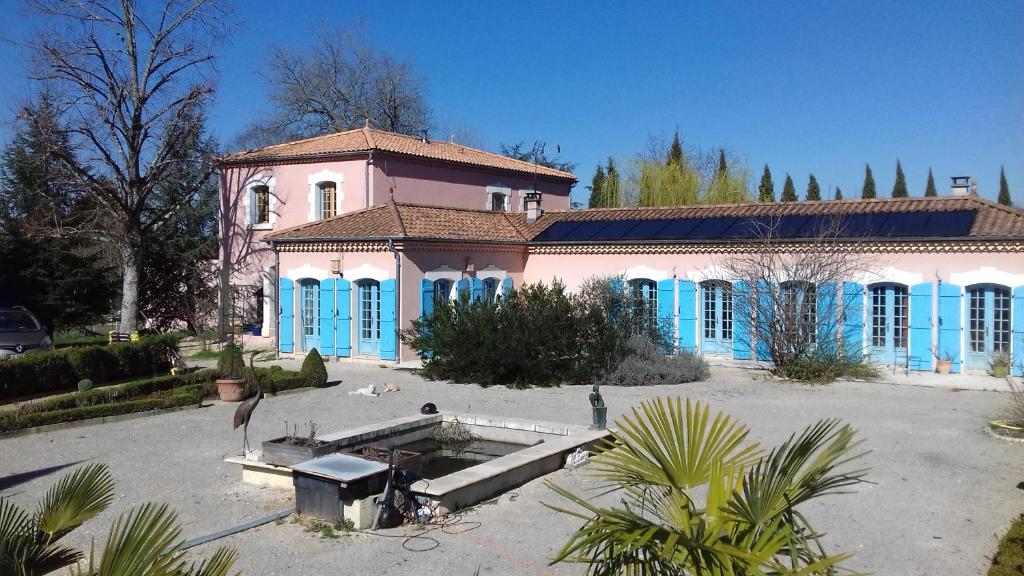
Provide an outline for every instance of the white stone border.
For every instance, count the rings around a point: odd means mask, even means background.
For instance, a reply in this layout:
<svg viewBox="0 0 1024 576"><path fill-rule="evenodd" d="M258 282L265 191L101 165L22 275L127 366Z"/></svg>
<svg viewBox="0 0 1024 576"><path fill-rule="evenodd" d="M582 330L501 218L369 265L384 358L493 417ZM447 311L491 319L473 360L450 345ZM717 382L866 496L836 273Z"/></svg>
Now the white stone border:
<svg viewBox="0 0 1024 576"><path fill-rule="evenodd" d="M276 178L271 174L260 174L249 178L243 185L243 203L245 214L245 222L248 227L257 230L270 230L276 222L277 218L276 210L277 204L275 193L276 183ZM268 201L269 223L253 224L253 217L254 205L253 200L254 192L253 188L260 185L268 187L269 197Z"/></svg>
<svg viewBox="0 0 1024 576"><path fill-rule="evenodd" d="M369 279L375 280L379 282L390 279L394 276L388 271L365 263L351 269L343 270L343 274L345 278L353 282L360 280Z"/></svg>
<svg viewBox="0 0 1024 576"><path fill-rule="evenodd" d="M671 276L668 272L651 268L645 265L641 264L626 269L618 273L623 276L626 282L637 279L645 279L657 282L670 278Z"/></svg>
<svg viewBox="0 0 1024 576"><path fill-rule="evenodd" d="M322 280L330 277L327 270L314 267L307 263L297 268L290 269L285 272L284 277L296 281L303 279L309 279Z"/></svg>
<svg viewBox="0 0 1024 576"><path fill-rule="evenodd" d="M965 288L969 286L981 284L993 284L1002 285L1011 289L1024 285L1024 275L1020 274L1015 274L1000 270L994 267L981 267L972 271L949 274L949 282Z"/></svg>
<svg viewBox="0 0 1024 576"><path fill-rule="evenodd" d="M491 278L502 280L508 277L508 272L491 264L486 267L481 269L476 272L476 278L481 280Z"/></svg>
<svg viewBox="0 0 1024 576"><path fill-rule="evenodd" d="M307 181L309 188L307 199L309 204L308 221L313 223L317 218L317 188L319 183L326 182L333 182L336 184L335 215L340 215L342 212L341 208L344 195L343 187L344 179L344 174L340 172L335 172L328 169L324 169L308 176Z"/></svg>

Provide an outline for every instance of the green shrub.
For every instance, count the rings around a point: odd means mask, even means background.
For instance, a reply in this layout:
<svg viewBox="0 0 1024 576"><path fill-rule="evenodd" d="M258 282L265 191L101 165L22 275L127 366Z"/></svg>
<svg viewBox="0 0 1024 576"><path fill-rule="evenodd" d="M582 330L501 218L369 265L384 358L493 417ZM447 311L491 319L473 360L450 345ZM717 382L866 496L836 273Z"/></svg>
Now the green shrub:
<svg viewBox="0 0 1024 576"><path fill-rule="evenodd" d="M54 340L54 347L60 349L87 346L95 346L108 344L108 336L101 334L92 335L90 334L57 334Z"/></svg>
<svg viewBox="0 0 1024 576"><path fill-rule="evenodd" d="M627 353L615 368L604 375L599 381L601 385L620 386L637 386L667 384L679 384L704 380L709 376L709 367L701 356L685 351L675 355L665 355L654 342L643 336L634 336L627 341Z"/></svg>
<svg viewBox="0 0 1024 576"><path fill-rule="evenodd" d="M24 414L60 410L78 406L92 406L104 404L137 400L154 394L196 385L207 386L212 396L215 388L212 384L218 373L213 369L205 369L188 374L171 375L148 378L113 386L95 388L82 392L65 394L19 405L18 412Z"/></svg>
<svg viewBox="0 0 1024 576"><path fill-rule="evenodd" d="M70 349L64 352L75 370L76 374L83 378L87 378L97 383L105 383L120 379L119 358L115 355L114 348L123 344L93 346Z"/></svg>
<svg viewBox="0 0 1024 576"><path fill-rule="evenodd" d="M302 364L300 373L304 379L307 386L316 387L322 387L326 385L328 377L326 367L321 356L316 348L312 348L307 354Z"/></svg>
<svg viewBox="0 0 1024 576"><path fill-rule="evenodd" d="M222 378L243 378L245 366L241 348L234 344L226 344L221 352L218 361L218 370Z"/></svg>
<svg viewBox="0 0 1024 576"><path fill-rule="evenodd" d="M79 379L72 365L64 354L58 351L54 351L30 355L17 359L0 362L0 400L12 400L19 397L59 390L73 389Z"/></svg>
<svg viewBox="0 0 1024 576"><path fill-rule="evenodd" d="M91 380L86 378L79 381L78 384L78 392L85 392L93 388L93 383Z"/></svg>
<svg viewBox="0 0 1024 576"><path fill-rule="evenodd" d="M820 353L796 358L783 366L776 366L774 372L777 376L799 381L817 383L827 383L841 377L864 379L873 379L879 375L877 367L859 358L854 358L840 355Z"/></svg>
<svg viewBox="0 0 1024 576"><path fill-rule="evenodd" d="M997 552L991 561L991 565L988 572L988 576L1019 576L1024 575L1024 514L1015 520L1001 540Z"/></svg>
<svg viewBox="0 0 1024 576"><path fill-rule="evenodd" d="M668 346L667 332L652 323L650 310L638 305L621 284L620 279L597 278L588 280L577 295L569 294L561 283L524 285L497 302L471 302L464 296L457 301L439 303L430 317L413 321L412 327L402 332L402 341L422 353L424 360L422 373L428 378L477 383L486 386L498 384L516 387L590 383L618 364L627 352L626 342L633 333L644 333L660 347Z"/></svg>
<svg viewBox="0 0 1024 576"><path fill-rule="evenodd" d="M197 404L201 402L207 391L202 385L195 385L167 393L163 393L146 398L114 403L78 406L49 411L24 413L18 412L0 413L0 432L89 419L106 417L137 412Z"/></svg>

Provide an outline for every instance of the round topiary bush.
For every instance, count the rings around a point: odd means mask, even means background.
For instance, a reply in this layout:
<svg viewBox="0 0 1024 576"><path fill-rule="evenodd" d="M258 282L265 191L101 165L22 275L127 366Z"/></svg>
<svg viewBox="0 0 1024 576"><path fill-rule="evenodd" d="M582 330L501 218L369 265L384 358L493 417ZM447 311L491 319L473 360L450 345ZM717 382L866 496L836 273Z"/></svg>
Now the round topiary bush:
<svg viewBox="0 0 1024 576"><path fill-rule="evenodd" d="M312 348L308 353L302 365L300 372L308 386L315 387L323 387L327 382L328 377L326 367L321 356L316 348Z"/></svg>
<svg viewBox="0 0 1024 576"><path fill-rule="evenodd" d="M79 392L85 392L93 388L93 383L90 379L86 378L79 380L77 386Z"/></svg>

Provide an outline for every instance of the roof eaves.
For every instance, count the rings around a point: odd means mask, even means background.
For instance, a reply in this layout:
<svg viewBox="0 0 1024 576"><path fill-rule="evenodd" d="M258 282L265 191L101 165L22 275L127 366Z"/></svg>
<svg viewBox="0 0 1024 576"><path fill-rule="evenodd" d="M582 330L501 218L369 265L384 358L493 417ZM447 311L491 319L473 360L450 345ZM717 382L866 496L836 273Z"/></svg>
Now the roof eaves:
<svg viewBox="0 0 1024 576"><path fill-rule="evenodd" d="M392 197L388 203L389 208L395 220L400 236L405 237L407 233L401 213Z"/></svg>

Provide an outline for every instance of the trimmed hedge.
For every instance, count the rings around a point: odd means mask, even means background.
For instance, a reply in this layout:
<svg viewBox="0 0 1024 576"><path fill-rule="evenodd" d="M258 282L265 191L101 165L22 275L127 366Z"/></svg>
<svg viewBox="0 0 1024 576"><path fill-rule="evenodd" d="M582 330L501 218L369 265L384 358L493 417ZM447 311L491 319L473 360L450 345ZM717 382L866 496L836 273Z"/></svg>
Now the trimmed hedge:
<svg viewBox="0 0 1024 576"><path fill-rule="evenodd" d="M179 334L144 337L137 342L54 350L31 355L22 358L0 362L0 401L12 400L20 396L74 389L79 380L88 379L97 385L118 380L155 375L169 370L168 351L178 348Z"/></svg>
<svg viewBox="0 0 1024 576"><path fill-rule="evenodd" d="M199 404L207 393L207 387L203 385L193 385L177 389L169 393L165 392L146 398L121 402L75 407L44 412L0 414L0 432L4 432L40 426L126 414L145 411Z"/></svg>
<svg viewBox="0 0 1024 576"><path fill-rule="evenodd" d="M70 393L24 404L18 407L17 414L27 414L63 410L73 408L132 401L148 397L161 392L171 391L188 386L197 385L205 385L210 393L216 391L212 383L217 377L217 371L213 369L206 369L189 374L160 376L134 381L119 385L91 389L84 392Z"/></svg>

